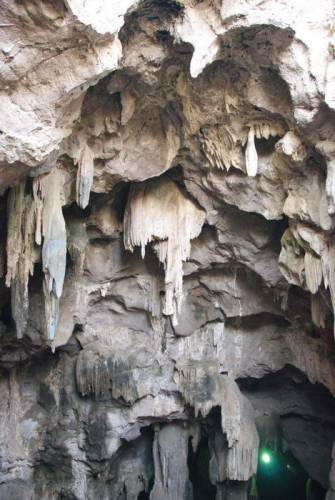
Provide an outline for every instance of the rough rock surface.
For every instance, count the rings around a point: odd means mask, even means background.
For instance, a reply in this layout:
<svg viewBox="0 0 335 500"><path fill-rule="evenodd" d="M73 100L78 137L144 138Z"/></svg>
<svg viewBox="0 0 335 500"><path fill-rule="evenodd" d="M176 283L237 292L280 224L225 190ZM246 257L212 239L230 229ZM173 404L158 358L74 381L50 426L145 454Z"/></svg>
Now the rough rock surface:
<svg viewBox="0 0 335 500"><path fill-rule="evenodd" d="M140 500L199 500L192 478L192 460L204 462L215 500L247 500L252 476L256 473L260 445L291 451L310 477L328 490L327 500L335 499L335 400L334 312L335 308L335 1L319 0L317 9L304 0L2 0L0 8L0 348L0 499L35 500L85 499Z"/></svg>

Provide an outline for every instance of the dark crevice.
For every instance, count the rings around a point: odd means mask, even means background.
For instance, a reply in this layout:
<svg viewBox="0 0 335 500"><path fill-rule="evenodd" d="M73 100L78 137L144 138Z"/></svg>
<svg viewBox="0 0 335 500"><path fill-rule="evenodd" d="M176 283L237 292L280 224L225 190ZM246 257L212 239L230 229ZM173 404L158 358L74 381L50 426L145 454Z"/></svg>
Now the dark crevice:
<svg viewBox="0 0 335 500"><path fill-rule="evenodd" d="M209 466L210 454L208 444L208 438L204 436L201 439L196 451L194 453L192 446L191 439L189 440L188 459L189 476L193 486L193 496L194 500L215 500L216 496L216 490L215 486L211 484L209 476Z"/></svg>
<svg viewBox="0 0 335 500"><path fill-rule="evenodd" d="M143 491L138 495L137 500L150 500L150 497L148 492Z"/></svg>

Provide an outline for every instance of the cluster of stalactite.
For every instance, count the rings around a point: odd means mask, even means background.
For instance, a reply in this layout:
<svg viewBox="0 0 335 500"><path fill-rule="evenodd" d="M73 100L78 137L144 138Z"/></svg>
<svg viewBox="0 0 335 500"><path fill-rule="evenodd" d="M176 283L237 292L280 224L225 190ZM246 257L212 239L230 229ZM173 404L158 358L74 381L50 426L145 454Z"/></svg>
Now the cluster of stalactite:
<svg viewBox="0 0 335 500"><path fill-rule="evenodd" d="M258 447L259 443L257 431L254 422L253 412L249 402L241 393L236 383L232 377L220 374L218 366L212 366L194 362L192 365L180 368L176 378L177 384L187 403L194 408L196 417L200 414L204 419L216 405L221 407L221 422L222 432L226 435L227 444L224 475L226 479L244 481L250 478L257 470Z"/></svg>
<svg viewBox="0 0 335 500"><path fill-rule="evenodd" d="M6 283L11 286L13 314L17 329L18 336L22 337L26 327L29 304L28 297L28 287L29 275L33 274L34 264L39 258L38 248L42 244L42 262L44 277L45 312L47 336L50 340L54 339L56 333L59 310L59 302L62 292L65 274L67 243L67 232L62 211L63 179L61 169L54 168L51 172L33 179L31 192L26 188L27 182L23 181L10 190L8 206L7 274ZM175 323L181 306L182 298L183 264L190 255L190 241L199 235L205 220L205 212L184 195L176 183L164 177L132 185L124 218L124 247L132 252L135 246L140 246L143 258L145 254L145 246L151 242L160 262L164 264L165 274L165 299L164 314L173 316ZM81 208L87 207L93 176L93 154L87 145L80 154L76 186L77 202ZM85 248L80 244L85 238L80 238L76 244L75 232L69 223L69 251L80 272L83 267Z"/></svg>
<svg viewBox="0 0 335 500"><path fill-rule="evenodd" d="M126 361L113 357L106 347L98 343L94 343L87 349L83 350L78 358L76 366L76 378L78 390L82 396L92 395L97 400L109 399L111 397L116 400L120 399L129 403L134 403L138 397L138 393L135 382L133 379L133 372L132 368Z"/></svg>
<svg viewBox="0 0 335 500"><path fill-rule="evenodd" d="M167 315L172 315L175 323L177 322L177 316L181 306L182 299L183 263L188 259L191 249L191 240L199 236L205 220L205 212L192 201L184 195L176 183L166 177L163 177L132 185L129 196L124 219L124 247L132 252L137 245L141 247L142 258L144 258L146 245L151 242L160 262L164 264L165 274L165 302L163 312Z"/></svg>
<svg viewBox="0 0 335 500"><path fill-rule="evenodd" d="M239 133L235 132L232 126L226 125L216 125L209 127L203 127L199 133L199 137L202 149L210 165L216 168L228 170L233 167L244 171L244 166L242 160L242 146L246 145L245 148L245 170L248 176L255 177L258 172L258 155L255 142L256 139L261 139L268 140L272 137L282 137L285 132L283 126L279 123L268 121L256 121L251 123L246 127L246 131Z"/></svg>
<svg viewBox="0 0 335 500"><path fill-rule="evenodd" d="M35 262L39 259L40 248L42 244L42 264L44 275L45 321L48 338L52 340L55 335L59 310L59 300L62 293L65 274L66 260L66 233L65 222L62 211L62 174L57 168L48 173L32 180L32 190L27 186L27 182L23 181L10 190L8 201L7 269L6 284L11 287L12 312L19 339L23 334L26 328L29 308L28 289L29 275L33 274Z"/></svg>
<svg viewBox="0 0 335 500"><path fill-rule="evenodd" d="M29 307L29 295L28 290L29 276L33 276L35 263L41 259L44 276L43 288L44 294L45 328L48 339L52 341L56 335L59 312L59 303L63 288L66 268L67 234L62 208L65 203L63 190L64 184L64 172L59 168L55 167L49 172L29 180L25 179L10 189L8 197L7 266L6 285L11 288L11 299L12 313L16 328L18 338L22 338L27 326ZM78 166L76 188L78 205L82 208L86 207L88 203L93 179L94 165L94 160L90 147L86 146L80 151L78 159ZM84 249L77 245L82 241L79 237L77 244L71 237L69 249L80 272L83 266Z"/></svg>
<svg viewBox="0 0 335 500"><path fill-rule="evenodd" d="M335 248L330 238L322 233L310 229L307 225L294 223L285 232L282 238L282 247L279 259L279 264L284 275L289 282L308 290L311 294L311 307L312 319L315 325L321 328L325 327L326 318L329 311L327 298L322 291L329 289L333 312L335 309Z"/></svg>

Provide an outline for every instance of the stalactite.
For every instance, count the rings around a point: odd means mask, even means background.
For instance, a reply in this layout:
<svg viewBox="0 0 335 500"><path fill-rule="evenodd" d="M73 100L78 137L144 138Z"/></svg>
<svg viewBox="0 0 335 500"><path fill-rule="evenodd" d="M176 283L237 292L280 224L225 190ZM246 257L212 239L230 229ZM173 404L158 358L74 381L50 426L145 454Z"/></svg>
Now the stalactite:
<svg viewBox="0 0 335 500"><path fill-rule="evenodd" d="M232 111L237 109L239 105L239 96L235 93L232 91L230 91L226 90L224 95L225 109L229 115Z"/></svg>
<svg viewBox="0 0 335 500"><path fill-rule="evenodd" d="M110 386L110 376L107 363L105 357L99 356L99 353L93 350L86 350L85 353L79 356L76 366L76 378L78 390L82 396L93 395L97 401L98 400L108 398Z"/></svg>
<svg viewBox="0 0 335 500"><path fill-rule="evenodd" d="M335 311L335 246L332 244L327 244L327 240L321 235L302 225L293 226L286 230L281 240L282 246L281 252L279 258L279 265L284 275L289 282L302 287L315 294L319 291L323 281L324 288L329 290L333 312ZM312 313L312 319L316 326L323 327L325 319L322 317L326 315L325 303L319 311L320 302L319 299L311 299ZM334 335L335 333L335 315L334 317Z"/></svg>
<svg viewBox="0 0 335 500"><path fill-rule="evenodd" d="M82 351L78 358L76 366L76 375L77 387L82 396L92 396L97 400L101 400L113 398L116 400L121 400L133 404L139 396L137 390L136 381L133 376L133 367L125 360L118 359L108 346L95 342Z"/></svg>
<svg viewBox="0 0 335 500"><path fill-rule="evenodd" d="M24 210L24 195L25 183L21 182L16 186L11 189L9 194L7 212L8 210L8 224L7 247L7 264L6 285L9 287L17 274L17 268L22 246L22 222Z"/></svg>
<svg viewBox="0 0 335 500"><path fill-rule="evenodd" d="M221 403L221 415L222 431L226 434L228 443L227 466L226 474L229 479L243 481L248 480L257 470L259 440L257 431L255 426L253 412L250 403L241 393L235 381L230 376L224 376L224 393Z"/></svg>
<svg viewBox="0 0 335 500"><path fill-rule="evenodd" d="M233 447L234 445L239 439L242 421L241 402L241 395L238 387L235 381L231 378L225 375L223 378L224 383L223 388L224 393L222 397L221 422L223 432L226 433L228 445L229 448Z"/></svg>
<svg viewBox="0 0 335 500"><path fill-rule="evenodd" d="M90 147L86 144L82 149L79 154L76 162L78 166L76 182L76 197L78 206L82 208L86 208L89 202L91 188L93 183L94 169L94 157L93 152Z"/></svg>
<svg viewBox="0 0 335 500"><path fill-rule="evenodd" d="M258 167L258 158L257 151L255 145L255 132L253 127L250 127L248 134L247 144L245 153L246 163L246 170L248 175L252 177L256 176L257 175Z"/></svg>
<svg viewBox="0 0 335 500"><path fill-rule="evenodd" d="M176 365L177 371L175 381L187 403L194 408L195 416L200 413L202 417L206 417L215 406L221 406L221 424L222 432L226 437L228 448L224 458L224 471L220 470L220 477L225 477L231 480L237 480L244 481L249 479L257 470L259 438L255 425L253 412L250 403L241 393L234 379L228 375L221 375L217 362L198 362L194 361L187 366Z"/></svg>
<svg viewBox="0 0 335 500"><path fill-rule="evenodd" d="M294 361L293 365L306 374L309 381L313 384L317 382L324 384L334 396L335 393L335 387L333 383L334 377L334 366L327 356L327 348L318 342L311 340L306 336L305 341L301 342L301 333L290 329L285 335L285 341L291 353L291 357Z"/></svg>
<svg viewBox="0 0 335 500"><path fill-rule="evenodd" d="M322 281L322 267L321 260L316 256L310 252L306 251L304 259L305 267L305 271L306 283L307 287L312 294L314 294L317 292Z"/></svg>
<svg viewBox="0 0 335 500"><path fill-rule="evenodd" d="M324 329L326 325L326 319L328 312L327 306L321 294L319 293L318 293L314 295L311 295L311 315L313 323L319 328L320 328Z"/></svg>
<svg viewBox="0 0 335 500"><path fill-rule="evenodd" d="M332 215L335 213L335 159L332 159L327 162L327 171L326 186L326 190L328 205L328 213Z"/></svg>
<svg viewBox="0 0 335 500"><path fill-rule="evenodd" d="M263 139L267 140L271 137L281 136L284 134L284 130L280 124L269 121L256 121L250 125L247 137L247 143L245 152L246 170L248 175L252 177L256 176L258 171L258 156L255 144L255 139Z"/></svg>
<svg viewBox="0 0 335 500"><path fill-rule="evenodd" d="M25 181L12 188L9 194L8 205L8 223L7 246L7 266L6 285L11 287L11 302L13 318L15 322L18 338L22 338L27 325L29 304L28 293L28 289L29 275L32 275L35 261L34 243L35 223L35 207L31 194L25 194Z"/></svg>
<svg viewBox="0 0 335 500"><path fill-rule="evenodd" d="M284 233L281 239L281 251L279 257L279 268L289 283L302 287L304 286L304 274L305 264L303 250L302 248L297 240L296 232L293 227L289 227Z"/></svg>
<svg viewBox="0 0 335 500"><path fill-rule="evenodd" d="M77 219L71 219L67 221L67 244L69 253L74 264L74 271L77 278L81 277L83 273L85 257L86 248L88 243L88 239L85 222Z"/></svg>
<svg viewBox="0 0 335 500"><path fill-rule="evenodd" d="M148 243L153 242L153 246L160 261L164 264L165 272L165 297L164 314L173 316L174 322L181 306L182 296L183 263L187 260L190 254L191 246L190 242L200 234L205 218L205 213L183 194L175 183L167 178L152 179L144 183L135 184L131 187L124 218L124 247L132 252L135 246L141 246L142 259L145 255L145 247Z"/></svg>
<svg viewBox="0 0 335 500"><path fill-rule="evenodd" d="M322 255L322 267L324 283L325 287L329 289L331 300L334 317L334 336L335 334L335 313L334 315L335 307L335 246L331 244Z"/></svg>
<svg viewBox="0 0 335 500"><path fill-rule="evenodd" d="M218 375L219 369L217 362L212 366L207 365L203 366L200 362L197 366L195 362L187 366L178 367L178 372L175 376L175 379L185 400L190 406L194 408L194 412L196 417L200 414L204 418L207 416L215 405L220 404L219 399L219 395L224 389L221 383L221 379Z"/></svg>
<svg viewBox="0 0 335 500"><path fill-rule="evenodd" d="M229 170L231 166L237 166L235 147L236 138L228 126L220 125L203 128L200 133L199 137L201 142L202 149L209 162L213 167Z"/></svg>
<svg viewBox="0 0 335 500"><path fill-rule="evenodd" d="M45 314L47 334L49 339L53 340L56 332L59 310L59 300L62 293L65 274L66 262L66 233L65 222L62 211L61 193L62 179L60 171L55 169L48 174L35 179L34 194L37 205L43 204L42 215L42 234L43 238L42 257L42 263L44 275Z"/></svg>
<svg viewBox="0 0 335 500"><path fill-rule="evenodd" d="M263 139L267 140L271 137L281 136L284 134L284 130L282 126L278 123L276 123L272 121L255 121L252 125L253 131L254 129L255 137L258 139Z"/></svg>

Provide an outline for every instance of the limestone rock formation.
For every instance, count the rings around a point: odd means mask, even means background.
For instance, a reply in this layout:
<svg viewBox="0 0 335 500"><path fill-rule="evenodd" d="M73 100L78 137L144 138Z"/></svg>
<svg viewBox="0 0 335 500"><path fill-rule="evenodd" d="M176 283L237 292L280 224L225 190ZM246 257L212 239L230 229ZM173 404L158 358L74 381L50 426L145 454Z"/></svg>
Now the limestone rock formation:
<svg viewBox="0 0 335 500"><path fill-rule="evenodd" d="M0 452L0 500L96 500L248 500L258 494L264 500L259 469L259 452L265 447L294 459L309 480L328 500L335 498L334 462L335 420L335 353L334 336L335 286L335 101L334 0L319 0L317 8L302 0L122 0L2 0L0 11Z"/></svg>
<svg viewBox="0 0 335 500"><path fill-rule="evenodd" d="M154 241L154 247L160 262L164 264L165 272L165 303L163 311L166 315L173 315L176 324L176 314L181 311L182 296L183 263L190 257L191 247L191 241L199 235L205 219L205 212L200 209L191 201L184 196L174 182L162 177L158 179L152 180L146 183L136 184L131 187L124 216L124 241L125 249L133 251L135 246L141 246L141 257L145 258L145 247L149 242Z"/></svg>

